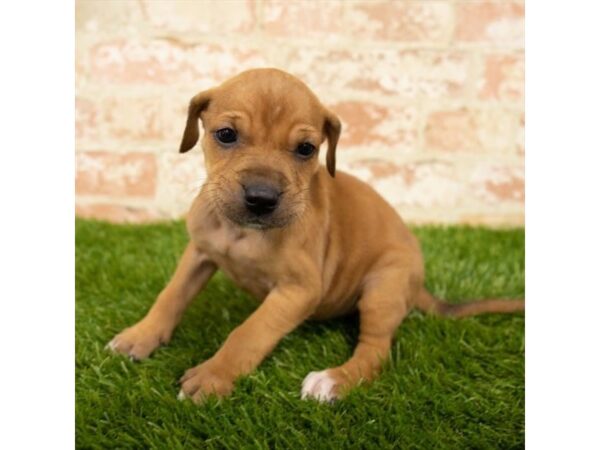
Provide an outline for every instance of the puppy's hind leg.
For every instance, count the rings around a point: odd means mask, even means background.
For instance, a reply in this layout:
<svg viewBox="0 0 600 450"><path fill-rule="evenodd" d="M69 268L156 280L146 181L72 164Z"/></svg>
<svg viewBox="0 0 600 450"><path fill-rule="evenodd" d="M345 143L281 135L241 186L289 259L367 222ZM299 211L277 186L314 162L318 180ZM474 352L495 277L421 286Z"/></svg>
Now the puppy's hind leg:
<svg viewBox="0 0 600 450"><path fill-rule="evenodd" d="M409 311L408 299L410 292L410 283L406 271L388 267L370 275L358 304L360 319L360 329L358 343L352 357L345 363L337 367L309 373L303 381L301 393L302 398L314 398L320 401L333 401L340 397L348 390L357 385L362 381L371 381L377 377L381 370L384 361L388 358L392 340L396 330Z"/></svg>

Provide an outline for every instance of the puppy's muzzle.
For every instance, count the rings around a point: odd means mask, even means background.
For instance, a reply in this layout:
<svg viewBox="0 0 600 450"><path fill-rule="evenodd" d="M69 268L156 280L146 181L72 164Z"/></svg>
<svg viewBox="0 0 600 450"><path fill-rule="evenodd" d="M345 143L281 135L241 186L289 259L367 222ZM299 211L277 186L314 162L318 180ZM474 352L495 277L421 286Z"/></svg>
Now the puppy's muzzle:
<svg viewBox="0 0 600 450"><path fill-rule="evenodd" d="M274 212L277 208L279 204L279 199L281 195L281 191L273 187L266 184L252 184L243 186L244 194L244 203L247 210L255 216L265 216Z"/></svg>

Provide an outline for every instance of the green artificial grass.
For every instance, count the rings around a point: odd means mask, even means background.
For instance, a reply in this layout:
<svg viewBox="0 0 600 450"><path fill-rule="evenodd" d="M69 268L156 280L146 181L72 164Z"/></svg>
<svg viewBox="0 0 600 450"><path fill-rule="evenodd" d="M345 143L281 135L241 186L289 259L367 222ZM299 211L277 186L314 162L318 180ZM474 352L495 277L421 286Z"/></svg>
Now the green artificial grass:
<svg viewBox="0 0 600 450"><path fill-rule="evenodd" d="M212 356L228 334L254 310L257 302L234 286L225 276L218 272L186 313L169 346L160 348L151 358L138 364L108 353L103 347L117 332L141 319L169 278L187 241L184 224L176 223L139 226L120 226L79 219L76 224L76 443L78 448L257 448L322 449L355 448L450 448L520 448L524 446L524 315L490 315L458 320L435 318L414 311L399 328L389 362L379 379L369 386L360 386L334 405L299 400L300 383L308 372L338 365L350 357L357 337L357 317L305 324L285 338L254 373L239 380L232 396L221 401L211 400L203 406L177 401L178 379L186 369ZM435 294L452 301L488 297L524 297L524 231L457 227L447 228L425 227L414 229L422 244L427 266L427 286Z"/></svg>

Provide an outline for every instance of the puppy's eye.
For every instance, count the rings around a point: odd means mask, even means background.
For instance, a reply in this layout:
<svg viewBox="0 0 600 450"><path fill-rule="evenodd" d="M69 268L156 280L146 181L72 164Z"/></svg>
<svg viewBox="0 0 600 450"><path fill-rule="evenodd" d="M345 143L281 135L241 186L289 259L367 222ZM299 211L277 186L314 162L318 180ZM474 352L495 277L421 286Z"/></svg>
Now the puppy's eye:
<svg viewBox="0 0 600 450"><path fill-rule="evenodd" d="M299 144L295 151L296 155L303 159L307 159L311 157L314 153L316 149L315 146L307 142Z"/></svg>
<svg viewBox="0 0 600 450"><path fill-rule="evenodd" d="M231 128L223 128L215 131L215 136L216 140L223 144L234 144L237 140L237 135L236 131Z"/></svg>

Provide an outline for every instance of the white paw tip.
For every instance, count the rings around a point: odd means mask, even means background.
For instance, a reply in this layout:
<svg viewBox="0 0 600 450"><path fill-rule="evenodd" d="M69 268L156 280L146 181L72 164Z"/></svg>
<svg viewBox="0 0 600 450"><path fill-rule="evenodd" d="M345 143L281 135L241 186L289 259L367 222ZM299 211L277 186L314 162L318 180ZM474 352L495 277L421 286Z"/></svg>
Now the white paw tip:
<svg viewBox="0 0 600 450"><path fill-rule="evenodd" d="M330 402L336 399L337 395L334 391L336 384L334 379L329 374L327 370L316 372L310 372L305 378L302 383L301 396L302 399L313 398L322 402Z"/></svg>
<svg viewBox="0 0 600 450"><path fill-rule="evenodd" d="M105 350L113 351L114 353L116 346L116 344L115 339L113 339L105 346Z"/></svg>
<svg viewBox="0 0 600 450"><path fill-rule="evenodd" d="M182 401L186 399L187 397L183 390L180 390L177 396L177 399L180 401Z"/></svg>

